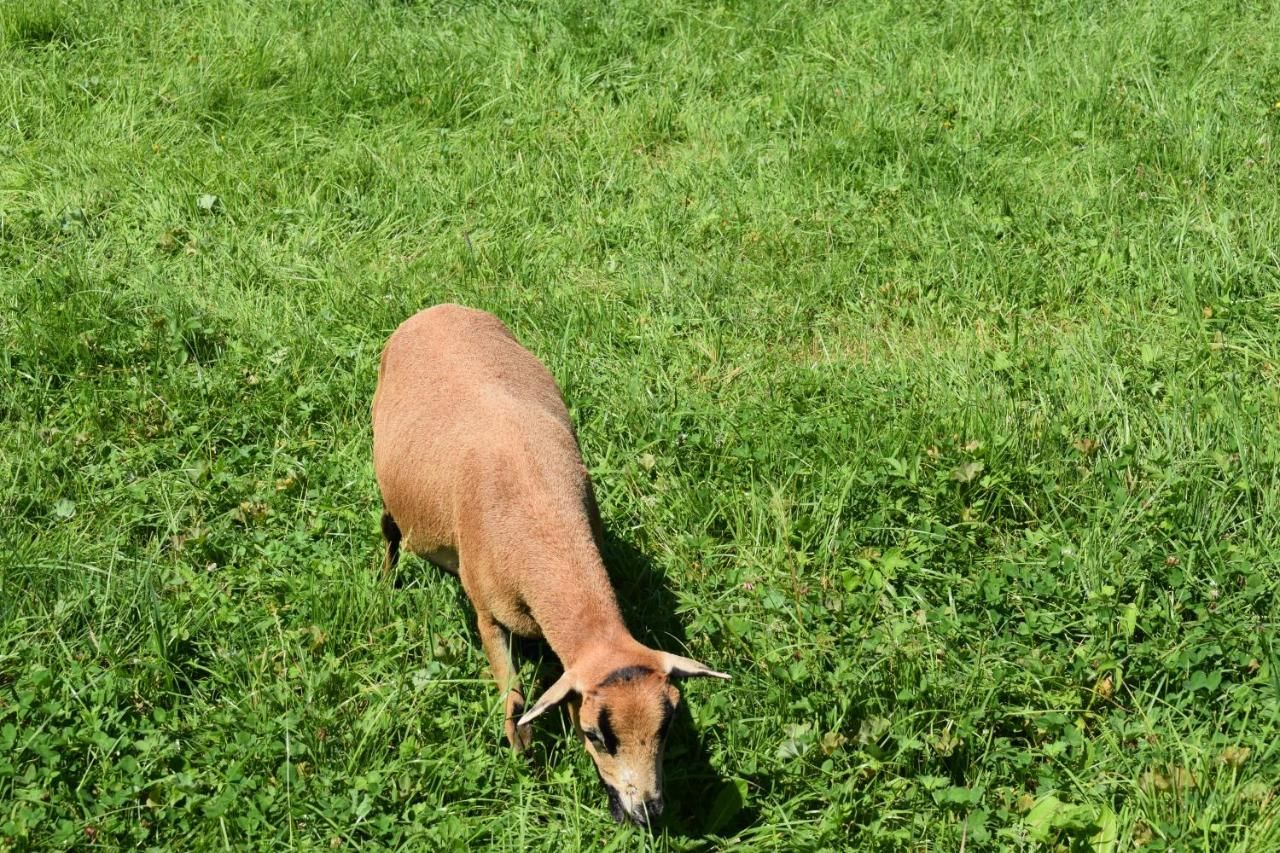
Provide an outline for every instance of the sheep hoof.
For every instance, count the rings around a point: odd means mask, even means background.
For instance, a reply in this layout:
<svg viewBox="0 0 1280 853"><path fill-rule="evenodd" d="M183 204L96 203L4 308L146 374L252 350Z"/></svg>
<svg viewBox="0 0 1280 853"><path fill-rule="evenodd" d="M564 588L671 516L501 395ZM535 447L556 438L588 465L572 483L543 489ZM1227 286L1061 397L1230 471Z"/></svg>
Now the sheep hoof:
<svg viewBox="0 0 1280 853"><path fill-rule="evenodd" d="M529 748L532 742L532 734L531 725L527 724L522 726L516 724L514 720L507 720L506 725L506 737L511 746L512 750L515 754L522 754Z"/></svg>

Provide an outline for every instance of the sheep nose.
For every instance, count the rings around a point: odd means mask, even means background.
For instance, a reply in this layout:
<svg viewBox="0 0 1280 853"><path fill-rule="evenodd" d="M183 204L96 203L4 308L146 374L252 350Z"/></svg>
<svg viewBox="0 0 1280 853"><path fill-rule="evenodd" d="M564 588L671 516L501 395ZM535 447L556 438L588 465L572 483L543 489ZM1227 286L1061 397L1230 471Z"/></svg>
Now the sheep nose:
<svg viewBox="0 0 1280 853"><path fill-rule="evenodd" d="M662 813L664 809L664 804L660 795L639 803L631 813L632 821L641 826L647 826L657 819Z"/></svg>

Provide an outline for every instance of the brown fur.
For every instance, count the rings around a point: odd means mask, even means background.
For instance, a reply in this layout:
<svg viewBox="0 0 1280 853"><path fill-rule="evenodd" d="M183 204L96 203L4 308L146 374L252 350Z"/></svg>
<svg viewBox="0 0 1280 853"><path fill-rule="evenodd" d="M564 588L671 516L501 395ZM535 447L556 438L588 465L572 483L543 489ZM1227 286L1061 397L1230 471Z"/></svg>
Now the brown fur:
<svg viewBox="0 0 1280 853"><path fill-rule="evenodd" d="M661 810L662 725L680 698L670 678L700 675L728 678L692 660L646 648L626 628L598 550L599 519L588 473L582 463L570 418L551 373L493 315L455 305L438 305L410 317L391 336L384 350L373 406L374 464L386 511L382 527L388 543L387 568L392 570L401 546L457 574L476 612L478 629L496 681L505 694L505 733L514 750L530 744L530 721L565 698L609 793L613 816L645 822ZM564 674L528 712L511 654L510 634L545 638L564 666Z"/></svg>

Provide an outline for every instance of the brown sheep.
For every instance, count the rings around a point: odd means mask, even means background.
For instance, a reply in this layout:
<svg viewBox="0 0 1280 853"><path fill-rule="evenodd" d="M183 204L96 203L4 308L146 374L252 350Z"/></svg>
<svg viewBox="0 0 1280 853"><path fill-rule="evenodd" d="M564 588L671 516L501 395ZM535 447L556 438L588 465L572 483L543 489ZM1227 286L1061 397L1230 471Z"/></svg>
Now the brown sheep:
<svg viewBox="0 0 1280 853"><path fill-rule="evenodd" d="M497 684L505 695L505 736L517 752L530 745L530 721L568 699L571 717L607 788L613 817L647 824L662 811L662 750L679 695L671 679L694 676L729 677L690 659L648 648L633 638L624 623L599 551L601 531L598 509L567 410L552 374L492 314L447 303L424 310L405 321L391 336L384 350L373 406L374 467L385 507L382 525L387 541L387 570L394 570L400 546L457 575L476 612L479 633ZM545 638L563 665L564 674L526 711L509 635Z"/></svg>

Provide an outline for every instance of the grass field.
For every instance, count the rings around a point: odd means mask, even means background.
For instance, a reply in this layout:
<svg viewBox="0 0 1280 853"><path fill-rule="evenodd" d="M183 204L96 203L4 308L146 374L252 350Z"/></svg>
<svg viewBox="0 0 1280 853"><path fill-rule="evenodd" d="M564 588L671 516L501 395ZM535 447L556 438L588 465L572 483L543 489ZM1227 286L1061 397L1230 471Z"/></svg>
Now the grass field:
<svg viewBox="0 0 1280 853"><path fill-rule="evenodd" d="M1269 850L1280 846L1280 13L1274 2L673 2L151 2L147 0L0 1L0 847L563 849ZM442 300L496 311L562 382L602 502L611 570L637 635L734 673L732 683L691 682L667 755L668 821L656 835L612 824L589 761L558 712L537 722L532 756L514 759L501 742L501 705L454 579L409 559L398 589L383 581L368 415L381 342L405 316Z"/></svg>

